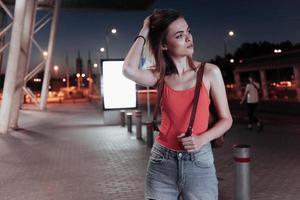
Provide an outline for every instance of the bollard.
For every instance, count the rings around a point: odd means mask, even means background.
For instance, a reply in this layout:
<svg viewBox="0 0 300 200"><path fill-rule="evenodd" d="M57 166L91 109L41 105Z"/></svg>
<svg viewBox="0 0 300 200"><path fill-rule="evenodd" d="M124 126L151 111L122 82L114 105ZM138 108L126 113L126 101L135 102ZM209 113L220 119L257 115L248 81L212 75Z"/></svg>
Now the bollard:
<svg viewBox="0 0 300 200"><path fill-rule="evenodd" d="M250 145L240 144L242 145L235 145L233 146L234 150L235 170L235 193L234 200L250 200Z"/></svg>
<svg viewBox="0 0 300 200"><path fill-rule="evenodd" d="M153 126L152 122L148 122L147 125L147 146L151 148L153 145Z"/></svg>
<svg viewBox="0 0 300 200"><path fill-rule="evenodd" d="M125 127L125 110L121 110L120 112L121 126L124 127Z"/></svg>
<svg viewBox="0 0 300 200"><path fill-rule="evenodd" d="M126 116L127 128L128 132L130 132L131 134L132 130L132 113L128 112L127 111Z"/></svg>
<svg viewBox="0 0 300 200"><path fill-rule="evenodd" d="M136 122L136 139L142 139L142 112L140 110L136 110L135 112Z"/></svg>

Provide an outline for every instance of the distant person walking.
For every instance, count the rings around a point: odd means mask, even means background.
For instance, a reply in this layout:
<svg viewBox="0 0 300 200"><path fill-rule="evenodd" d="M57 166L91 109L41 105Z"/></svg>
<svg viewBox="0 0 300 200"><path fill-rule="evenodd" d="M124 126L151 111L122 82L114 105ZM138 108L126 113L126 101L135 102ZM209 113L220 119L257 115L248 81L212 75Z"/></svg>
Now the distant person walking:
<svg viewBox="0 0 300 200"><path fill-rule="evenodd" d="M146 177L145 200L177 200L181 196L186 200L218 200L218 183L210 141L223 135L232 125L232 118L229 109L223 79L219 68L215 65L198 61L193 59L194 45L190 27L183 16L177 11L168 9L164 10L155 10L152 15L144 20L144 25L129 51L125 59L123 67L123 72L125 76L139 84L146 86L161 86L163 92L160 105L161 115L161 125L160 132L156 139L151 151ZM198 104L198 108L195 114L195 124L191 127L192 135L186 135L186 130L189 125L189 121L192 111L193 101L198 72L203 75L203 79L198 83L203 83L199 93ZM149 42L151 51L156 61L150 69L140 69L139 64L144 44ZM215 105L218 117L218 121L212 127L208 127L210 96Z"/></svg>
<svg viewBox="0 0 300 200"><path fill-rule="evenodd" d="M249 121L248 128L250 130L254 129L253 128L253 124L254 122L257 126L259 131L261 131L263 127L263 125L255 115L255 112L257 107L259 103L259 95L260 85L259 83L255 81L254 77L250 76L248 78L249 83L247 83L245 91L240 103L242 105L247 98L247 104Z"/></svg>

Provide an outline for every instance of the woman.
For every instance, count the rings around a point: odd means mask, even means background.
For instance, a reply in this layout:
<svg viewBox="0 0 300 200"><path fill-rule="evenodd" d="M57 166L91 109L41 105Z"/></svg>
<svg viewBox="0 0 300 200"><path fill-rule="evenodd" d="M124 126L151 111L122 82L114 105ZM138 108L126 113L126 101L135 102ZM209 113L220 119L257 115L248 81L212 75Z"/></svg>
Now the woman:
<svg viewBox="0 0 300 200"><path fill-rule="evenodd" d="M162 76L165 82L163 92L161 107L161 127L160 132L151 151L146 178L145 199L175 200L182 196L184 200L218 200L218 194L217 181L210 141L224 134L232 126L232 119L228 106L224 84L219 68L212 64L206 64L203 79L203 85L200 91L199 102L192 136L186 137L184 133L187 128L191 112L194 93L194 87L196 83L196 74L201 62L192 59L193 51L193 39L188 25L183 16L178 11L168 9L166 10L154 10L153 14L145 19L143 26L138 36L129 51L125 59L123 67L123 75L139 84L146 86L156 86ZM155 59L155 65L150 70L143 70L138 68L143 48L146 41L149 41L150 49ZM216 124L208 130L210 94L215 105L218 116L218 120Z"/></svg>

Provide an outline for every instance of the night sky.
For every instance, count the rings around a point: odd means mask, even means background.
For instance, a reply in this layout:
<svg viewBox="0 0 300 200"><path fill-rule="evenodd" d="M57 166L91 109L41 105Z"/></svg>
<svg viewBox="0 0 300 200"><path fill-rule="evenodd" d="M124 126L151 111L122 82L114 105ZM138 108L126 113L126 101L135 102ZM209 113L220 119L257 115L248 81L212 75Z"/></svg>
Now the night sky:
<svg viewBox="0 0 300 200"><path fill-rule="evenodd" d="M97 11L61 10L54 57L54 64L61 66L65 66L65 55L67 51L69 55L69 60L73 73L75 70L75 59L79 49L86 70L87 57L89 49L94 63L97 58L96 52L105 45L104 33L113 27L117 28L118 34L110 37L110 41L109 50L111 58L124 58L131 44L141 28L144 18L151 13L154 8L172 8L180 11L186 18L191 28L194 39L195 52L194 58L200 60L208 60L213 58L217 55L223 56L224 52L224 37L229 30L234 30L236 34L235 37L228 40L228 51L232 52L241 44L245 42L252 42L267 41L277 43L288 40L294 43L300 43L300 1L296 0L274 0L270 1L264 0L223 0L156 0L150 9L143 11ZM46 49L47 45L47 38L49 34L49 26L38 33L35 37L40 43L42 47ZM34 58L31 65L36 65L39 58ZM34 55L38 54L34 46L33 51ZM106 54L102 54L103 59Z"/></svg>

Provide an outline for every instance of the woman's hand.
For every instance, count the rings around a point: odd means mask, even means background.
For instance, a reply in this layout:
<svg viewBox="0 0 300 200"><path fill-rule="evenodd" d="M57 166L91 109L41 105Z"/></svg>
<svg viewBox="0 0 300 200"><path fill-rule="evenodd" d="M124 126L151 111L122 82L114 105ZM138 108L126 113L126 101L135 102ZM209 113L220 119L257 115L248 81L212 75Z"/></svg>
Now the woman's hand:
<svg viewBox="0 0 300 200"><path fill-rule="evenodd" d="M187 152L191 152L198 151L203 146L209 142L209 141L205 135L206 134L202 134L197 136L193 135L188 137L185 137L185 133L182 133L177 137L182 144L185 150L189 151Z"/></svg>
<svg viewBox="0 0 300 200"><path fill-rule="evenodd" d="M147 16L144 20L143 26L139 34L140 35L144 36L146 39L148 36L148 35L150 28L150 19L151 15L149 16Z"/></svg>

